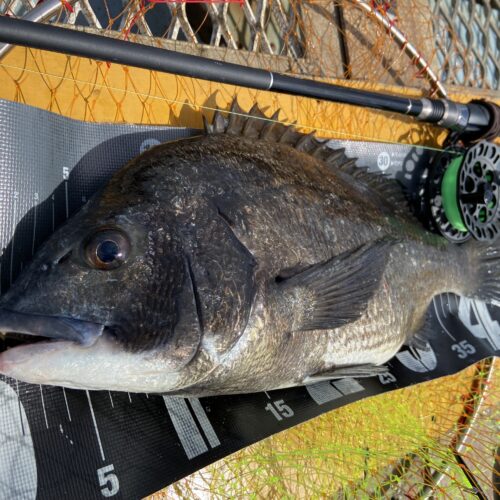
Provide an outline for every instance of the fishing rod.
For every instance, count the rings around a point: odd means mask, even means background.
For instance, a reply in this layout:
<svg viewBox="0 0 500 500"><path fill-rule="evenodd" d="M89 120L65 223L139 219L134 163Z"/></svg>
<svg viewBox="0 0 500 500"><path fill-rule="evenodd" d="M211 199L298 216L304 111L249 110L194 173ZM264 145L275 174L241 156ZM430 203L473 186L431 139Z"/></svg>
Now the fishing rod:
<svg viewBox="0 0 500 500"><path fill-rule="evenodd" d="M462 104L446 99L411 98L356 89L294 77L273 72L176 52L169 50L29 21L0 16L0 41L24 46L117 63L125 65L239 86L367 107L411 116L423 122L435 124L450 130L449 143L453 144L452 149L444 151L431 165L425 188L427 218L432 228L452 242L460 243L472 238L484 241L494 241L500 234L500 146L480 140L497 138L500 128L500 108L493 103L478 101ZM476 142L475 146L466 149L462 146L472 141Z"/></svg>
<svg viewBox="0 0 500 500"><path fill-rule="evenodd" d="M365 107L407 115L426 123L434 124L473 138L496 137L498 133L500 112L495 104L480 101L464 104L445 99L411 98L357 89L294 77L270 71L220 61L126 41L30 21L0 16L0 42L12 44L116 63L151 70L176 74L194 78L256 89L276 92Z"/></svg>

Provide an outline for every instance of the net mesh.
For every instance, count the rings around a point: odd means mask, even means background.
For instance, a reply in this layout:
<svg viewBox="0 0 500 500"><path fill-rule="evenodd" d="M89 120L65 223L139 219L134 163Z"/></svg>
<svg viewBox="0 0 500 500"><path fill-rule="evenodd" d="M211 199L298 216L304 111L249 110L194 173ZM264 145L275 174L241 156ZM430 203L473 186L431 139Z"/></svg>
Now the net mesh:
<svg viewBox="0 0 500 500"><path fill-rule="evenodd" d="M498 89L500 61L500 3L496 0L455 2L451 0L367 1L373 11L370 15L355 1L310 0L252 0L192 3L163 0L62 0L56 3L43 20L104 31L125 38L134 39L138 36L155 37L154 44L172 46L177 50L197 53L223 60L234 60L289 73L320 77L348 78L417 87L427 87L423 77L428 67L434 70L439 80L448 84L471 86L478 88ZM36 6L36 0L1 0L0 13L18 17L25 15ZM393 35L374 20L373 12L378 12L406 36L406 41L398 46ZM408 58L403 51L408 43L417 47L417 57ZM419 70L416 66L420 58L426 62Z"/></svg>
<svg viewBox="0 0 500 500"><path fill-rule="evenodd" d="M218 498L391 498L395 499L432 498L466 499L477 498L478 488L488 499L499 493L498 453L500 412L498 359L496 371L490 372L490 362L481 363L459 374L398 391L390 395L374 397L331 412L249 447L182 480L153 496L152 500L163 498L181 498L200 499L212 495Z"/></svg>
<svg viewBox="0 0 500 500"><path fill-rule="evenodd" d="M370 1L371 15L354 1L246 0L239 2L189 3L160 0L57 0L41 20L217 59L301 76L342 80L352 86L375 88L382 83L386 89L414 95L432 95L436 88L425 74L431 69L444 84L473 87L475 96L488 95L499 88L500 46L499 23L500 2L493 0L453 2L449 0ZM457 375L350 405L245 449L177 483L156 497L206 498L207 494L219 497L255 497L418 498L434 493L440 498L472 498L478 485L491 497L498 486L498 461L500 402L498 368L493 371L483 363ZM264 100L271 109L284 109L281 120L297 121L299 126L319 130L323 136L439 145L443 132L383 113L372 113L330 103L269 94L136 69L26 49L17 49L8 55L6 49L0 61L0 96L85 120L202 127L200 109L209 114L217 107L226 109L236 94L244 110ZM33 0L0 0L0 14L22 17L44 5ZM373 19L375 12L405 35L403 44L398 45L393 34ZM405 50L410 43L417 49L417 57L407 57ZM453 98L470 100L470 90L464 89Z"/></svg>

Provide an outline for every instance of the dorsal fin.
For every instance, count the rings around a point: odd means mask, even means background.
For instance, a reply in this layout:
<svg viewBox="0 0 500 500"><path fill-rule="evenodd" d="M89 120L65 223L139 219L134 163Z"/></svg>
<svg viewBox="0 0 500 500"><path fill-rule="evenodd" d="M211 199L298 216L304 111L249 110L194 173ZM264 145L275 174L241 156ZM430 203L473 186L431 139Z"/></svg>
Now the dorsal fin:
<svg viewBox="0 0 500 500"><path fill-rule="evenodd" d="M314 132L305 134L298 131L294 125L284 125L278 121L279 110L274 113L270 119L255 103L247 114L234 99L227 119L220 111L216 111L211 124L205 122L205 130L207 134L223 133L232 135L264 140L268 142L275 142L287 144L302 152L309 154L325 162L333 150L326 145L327 141L316 139ZM345 155L343 159L347 161Z"/></svg>
<svg viewBox="0 0 500 500"><path fill-rule="evenodd" d="M333 149L328 146L328 141L316 138L314 132L306 134L297 130L294 125L286 125L278 121L279 110L274 113L270 119L255 103L247 114L243 110L235 99L232 103L228 119L224 117L220 111L216 111L211 124L205 120L205 133L210 134L226 134L286 144L323 162L333 169L337 169L361 182L377 192L384 201L392 206L396 212L406 216L410 214L408 203L402 188L397 181L380 172L371 172L365 167L356 167L356 160L347 158L344 149Z"/></svg>

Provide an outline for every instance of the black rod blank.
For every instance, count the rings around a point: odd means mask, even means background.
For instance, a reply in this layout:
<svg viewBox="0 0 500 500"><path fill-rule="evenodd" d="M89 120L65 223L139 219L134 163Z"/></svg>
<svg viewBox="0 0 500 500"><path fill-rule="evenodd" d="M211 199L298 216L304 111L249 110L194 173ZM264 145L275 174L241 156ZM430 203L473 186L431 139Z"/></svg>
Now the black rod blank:
<svg viewBox="0 0 500 500"><path fill-rule="evenodd" d="M481 104L463 105L450 101L412 98L390 95L299 78L264 70L182 53L60 27L0 16L0 42L7 43L105 61L141 68L250 88L308 97L409 115L429 123L434 123L452 130L473 131L477 134L496 126L495 115L488 107Z"/></svg>
<svg viewBox="0 0 500 500"><path fill-rule="evenodd" d="M283 75L260 69L224 62L131 42L59 27L0 16L0 41L40 49L111 62L136 67L181 75L206 80L264 90L270 90L282 93L300 95L331 101L368 107L416 116L420 113L422 106L419 99L387 95Z"/></svg>

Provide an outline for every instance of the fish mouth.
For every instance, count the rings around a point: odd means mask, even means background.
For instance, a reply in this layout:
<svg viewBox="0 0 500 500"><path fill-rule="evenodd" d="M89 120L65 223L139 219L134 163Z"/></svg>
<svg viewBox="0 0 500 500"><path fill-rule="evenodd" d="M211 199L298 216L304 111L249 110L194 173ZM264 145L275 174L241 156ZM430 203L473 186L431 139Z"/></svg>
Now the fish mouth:
<svg viewBox="0 0 500 500"><path fill-rule="evenodd" d="M104 329L104 325L90 322L73 318L50 316L0 309L0 353L8 349L22 345L31 344L43 341L71 341L86 347L92 346L102 334Z"/></svg>

